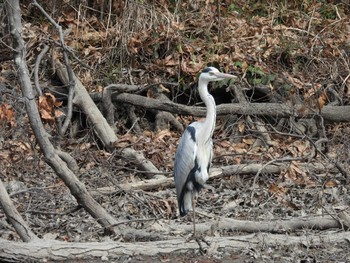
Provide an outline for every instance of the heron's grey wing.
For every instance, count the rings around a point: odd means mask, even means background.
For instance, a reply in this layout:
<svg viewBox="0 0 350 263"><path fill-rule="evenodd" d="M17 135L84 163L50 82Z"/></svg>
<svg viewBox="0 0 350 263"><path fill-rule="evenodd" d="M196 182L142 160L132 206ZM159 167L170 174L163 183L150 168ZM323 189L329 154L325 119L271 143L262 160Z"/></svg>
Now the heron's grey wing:
<svg viewBox="0 0 350 263"><path fill-rule="evenodd" d="M195 164L195 158L197 150L197 147L195 135L196 129L191 125L186 129L181 138L177 149L175 157L174 170L174 176L175 182L178 201L180 201L181 194L185 185L190 172L194 168Z"/></svg>

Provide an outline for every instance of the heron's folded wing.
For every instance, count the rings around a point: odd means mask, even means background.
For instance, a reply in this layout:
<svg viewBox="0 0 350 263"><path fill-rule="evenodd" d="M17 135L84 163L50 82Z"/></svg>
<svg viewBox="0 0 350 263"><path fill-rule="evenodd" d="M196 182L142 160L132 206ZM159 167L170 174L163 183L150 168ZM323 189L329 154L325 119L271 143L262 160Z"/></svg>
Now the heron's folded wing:
<svg viewBox="0 0 350 263"><path fill-rule="evenodd" d="M177 196L179 200L183 188L191 171L195 165L195 159L197 148L196 140L195 135L195 128L190 125L185 131L180 140L176 153L175 157L174 170L174 174Z"/></svg>

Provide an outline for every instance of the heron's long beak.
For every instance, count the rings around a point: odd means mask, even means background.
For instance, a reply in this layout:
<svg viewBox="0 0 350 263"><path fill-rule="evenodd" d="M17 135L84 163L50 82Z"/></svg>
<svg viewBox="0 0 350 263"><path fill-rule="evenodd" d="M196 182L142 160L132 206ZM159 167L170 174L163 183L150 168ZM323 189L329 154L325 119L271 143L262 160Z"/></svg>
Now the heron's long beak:
<svg viewBox="0 0 350 263"><path fill-rule="evenodd" d="M220 72L215 72L215 74L214 72L215 76L221 79L237 78L237 76L230 74L228 74Z"/></svg>

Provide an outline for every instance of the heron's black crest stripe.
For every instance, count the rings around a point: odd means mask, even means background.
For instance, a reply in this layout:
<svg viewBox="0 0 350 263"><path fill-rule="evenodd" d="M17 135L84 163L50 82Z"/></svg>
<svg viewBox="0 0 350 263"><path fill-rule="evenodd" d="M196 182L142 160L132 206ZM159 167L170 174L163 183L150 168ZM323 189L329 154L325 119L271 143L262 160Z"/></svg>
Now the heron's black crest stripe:
<svg viewBox="0 0 350 263"><path fill-rule="evenodd" d="M202 73L207 73L213 70L209 67L208 67L204 69L203 68Z"/></svg>
<svg viewBox="0 0 350 263"><path fill-rule="evenodd" d="M189 131L191 138L195 143L196 141L195 132L196 132L195 128L191 126L188 126L187 129Z"/></svg>

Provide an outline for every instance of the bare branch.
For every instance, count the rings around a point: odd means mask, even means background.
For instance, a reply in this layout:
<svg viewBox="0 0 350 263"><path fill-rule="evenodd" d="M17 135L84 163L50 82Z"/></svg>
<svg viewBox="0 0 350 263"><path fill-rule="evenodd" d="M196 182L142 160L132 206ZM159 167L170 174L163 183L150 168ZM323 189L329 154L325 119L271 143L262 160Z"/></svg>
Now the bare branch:
<svg viewBox="0 0 350 263"><path fill-rule="evenodd" d="M94 130L101 141L107 149L111 150L115 147L113 145L117 138L113 130L108 123L95 104L89 96L85 88L78 78L75 77L75 91L74 104L81 108L87 116L89 120L92 124ZM69 80L67 70L65 66L56 59L55 64L57 67L56 71L58 76L64 85L69 85Z"/></svg>
<svg viewBox="0 0 350 263"><path fill-rule="evenodd" d="M34 82L36 90L39 96L42 96L42 91L39 82L39 78L38 73L40 64L44 55L46 54L49 49L49 46L45 45L44 46L44 47L40 53L37 57L34 69Z"/></svg>
<svg viewBox="0 0 350 263"><path fill-rule="evenodd" d="M253 115L260 116L264 115L272 117L279 117L279 118L292 116L299 117L310 118L314 117L317 113L310 111L300 112L296 111L288 105L279 103L250 103L245 105L238 103L233 103L231 104L221 104L217 106L217 115L237 114L246 115ZM178 104L170 101L162 101L138 95L122 93L118 95L112 95L112 100L115 101L143 107L147 109L154 109L166 111L174 113L205 117L205 108L201 107L196 107ZM320 114L325 120L337 122L350 122L350 106L330 106L326 105L322 109ZM96 100L101 100L101 95L95 94L91 94L92 98Z"/></svg>
<svg viewBox="0 0 350 263"><path fill-rule="evenodd" d="M57 23L52 18L37 2L36 0L33 0L33 5L37 7L45 16L49 21L51 23L55 26L58 31L64 59L68 74L68 80L69 78L68 85L68 95L67 112L63 125L59 129L59 131L60 135L64 135L68 128L71 121L73 109L73 101L74 91L75 81L74 74L69 62L68 56L66 51L67 49L64 43L64 35L62 29L62 27Z"/></svg>
<svg viewBox="0 0 350 263"><path fill-rule="evenodd" d="M251 164L246 164L232 165L219 167L215 167L210 169L209 179L221 178L225 176L239 175L248 174L256 176L257 173L262 173L277 174L288 167L289 163L271 164L263 164L253 163ZM174 187L174 181L172 177L168 178L162 177L153 179L145 180L133 183L122 184L118 186L120 188L126 191L129 190L142 190L147 191L156 189L161 188ZM331 169L334 167L331 165L303 163L297 164L304 169L308 169L314 172L319 171L323 171L326 169ZM101 193L108 194L112 193L116 191L116 189L112 188L110 189L101 189L101 192L98 188L96 191L91 191L91 195L97 195ZM289 159L289 161L295 160L293 159ZM285 159L287 163L288 159Z"/></svg>
<svg viewBox="0 0 350 263"><path fill-rule="evenodd" d="M6 1L6 5L9 15L9 23L14 41L17 52L15 56L15 61L17 68L20 84L24 99L24 102L32 129L40 148L44 155L48 164L54 169L56 173L65 183L79 203L103 226L108 226L116 223L116 220L101 206L94 200L88 192L84 184L80 182L73 172L67 166L66 162L64 161L58 156L54 147L50 141L41 121L40 116L34 96L28 69L25 57L26 52L25 48L25 44L21 34L22 30L21 17L20 15L19 0L13 1Z"/></svg>
<svg viewBox="0 0 350 263"><path fill-rule="evenodd" d="M78 78L76 78L75 85L75 92L74 103L82 109L92 124L92 126L97 135L107 149L111 150L115 149L114 144L117 138L113 130L99 110L87 92L85 88ZM155 174L159 174L158 170L150 161L145 158L141 152L137 152L131 148L127 148L122 150L122 154L124 158L129 159L135 160L138 166L142 170L148 171ZM67 84L68 79L66 70L63 64L56 60L57 68L57 73L63 84Z"/></svg>
<svg viewBox="0 0 350 263"><path fill-rule="evenodd" d="M3 183L0 178L0 203L5 214L9 221L14 227L16 231L23 241L28 242L39 239L31 230L27 223L25 222L13 204L7 192Z"/></svg>

